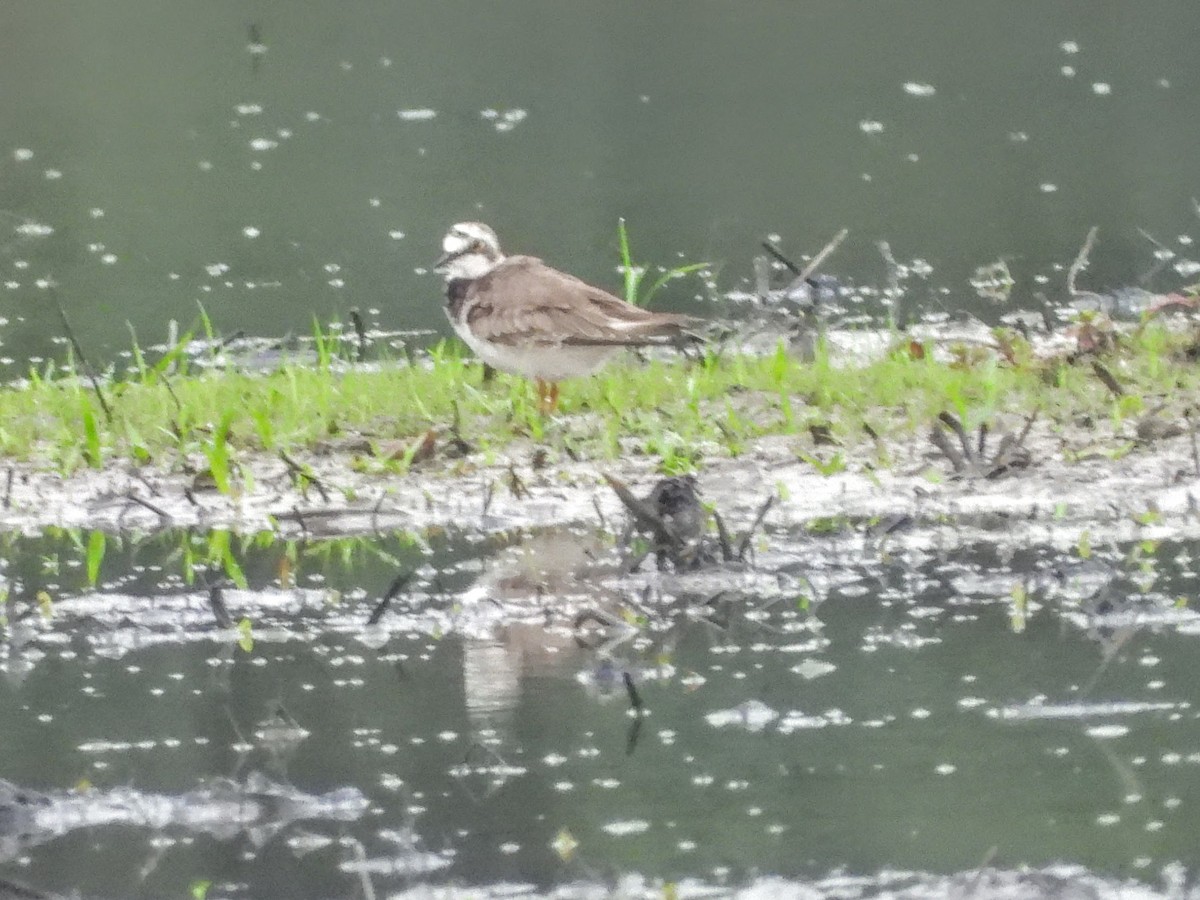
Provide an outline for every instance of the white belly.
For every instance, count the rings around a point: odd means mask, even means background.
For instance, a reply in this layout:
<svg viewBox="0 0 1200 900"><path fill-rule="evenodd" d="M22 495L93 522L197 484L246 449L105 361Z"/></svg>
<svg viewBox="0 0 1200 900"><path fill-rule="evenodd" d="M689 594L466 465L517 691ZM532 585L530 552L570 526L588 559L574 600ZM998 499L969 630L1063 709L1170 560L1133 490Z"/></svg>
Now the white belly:
<svg viewBox="0 0 1200 900"><path fill-rule="evenodd" d="M561 344L531 342L526 344L509 345L493 344L480 340L463 325L453 323L456 332L483 362L501 371L522 375L529 378L556 381L593 374L603 366L620 347L565 346Z"/></svg>

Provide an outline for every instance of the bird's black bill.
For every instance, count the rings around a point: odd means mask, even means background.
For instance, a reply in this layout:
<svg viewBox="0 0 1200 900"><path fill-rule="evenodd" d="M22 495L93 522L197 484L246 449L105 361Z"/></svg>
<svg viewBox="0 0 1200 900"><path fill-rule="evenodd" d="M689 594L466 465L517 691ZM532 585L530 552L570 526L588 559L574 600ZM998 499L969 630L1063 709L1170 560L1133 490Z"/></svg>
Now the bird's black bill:
<svg viewBox="0 0 1200 900"><path fill-rule="evenodd" d="M451 262L465 254L466 250L462 250L454 252L447 252L442 254L433 265L433 270L437 271L443 268Z"/></svg>

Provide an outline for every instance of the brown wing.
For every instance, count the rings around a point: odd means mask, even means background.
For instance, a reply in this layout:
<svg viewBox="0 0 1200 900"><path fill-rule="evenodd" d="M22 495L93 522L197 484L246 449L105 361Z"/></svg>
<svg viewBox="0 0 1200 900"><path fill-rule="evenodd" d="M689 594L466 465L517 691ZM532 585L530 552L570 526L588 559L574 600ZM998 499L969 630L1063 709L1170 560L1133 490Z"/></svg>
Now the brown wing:
<svg viewBox="0 0 1200 900"><path fill-rule="evenodd" d="M684 335L698 320L688 316L653 312L634 306L608 293L547 265L534 257L516 256L507 259L489 273L470 284L466 299L468 324L481 339L503 344L543 343L594 346L620 346L659 343Z"/></svg>

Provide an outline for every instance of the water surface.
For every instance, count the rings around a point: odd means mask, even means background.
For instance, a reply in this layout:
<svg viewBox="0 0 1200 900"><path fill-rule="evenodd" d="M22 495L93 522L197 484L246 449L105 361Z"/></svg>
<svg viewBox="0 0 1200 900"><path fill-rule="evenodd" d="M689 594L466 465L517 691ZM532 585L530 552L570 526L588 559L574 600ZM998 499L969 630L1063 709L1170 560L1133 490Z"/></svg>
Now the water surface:
<svg viewBox="0 0 1200 900"><path fill-rule="evenodd" d="M58 319L38 281L53 279L92 355L109 358L129 345L128 320L145 344L163 339L170 319L191 323L201 302L223 331L281 336L360 307L387 328L443 328L437 281L424 273L448 224L467 217L488 220L511 249L529 252L616 289L616 222L626 216L640 261L711 260L718 292L744 286L760 240L773 233L793 255L814 251L843 226L852 236L828 267L848 282L878 286L887 278L878 240L919 275L905 286L920 308L997 312L967 284L976 267L1005 259L1016 282L1011 305L1029 305L1038 291L1061 300L1062 272L1092 224L1102 228L1088 283L1095 288L1134 284L1152 269L1158 240L1163 264L1148 284L1166 290L1196 280L1197 119L1199 10L1183 0L1144 7L1121 3L911 3L852 9L840 2L771 3L619 2L567 9L544 0L349 5L309 0L169 4L53 2L7 5L0 41L0 294L4 302L3 354L22 373L25 359L60 352ZM702 284L678 284L661 303L696 310Z"/></svg>
<svg viewBox="0 0 1200 900"><path fill-rule="evenodd" d="M597 884L634 873L646 881L745 886L772 875L811 885L842 872L872 896L897 872L972 878L977 868L1078 866L1066 884L1097 878L1112 897L1124 878L1154 885L1172 865L1195 871L1200 735L1196 716L1194 543L1094 545L1088 560L1045 547L1003 548L969 542L932 552L904 538L879 553L854 537L772 532L752 569L695 576L605 574L610 538L586 530L485 537L436 532L325 543L259 543L234 552L249 587L222 592L232 628L218 624L202 581L217 584L218 573L200 567L191 586L183 578L189 551L202 558L214 548L208 536L110 537L97 588L87 588L85 553L67 536L9 540L6 581L10 595L0 691L0 777L59 805L34 828L0 838L2 874L49 890L79 889L87 896L181 896L195 881L213 881L211 896L355 896L365 872L381 897L420 883L467 886ZM239 828L198 823L202 791L234 785L251 796L264 779L289 796ZM415 573L373 626L367 620L398 573ZM632 713L626 672L645 708L641 718ZM1028 585L1029 605L1014 603L1016 585ZM573 627L579 615L609 628Z"/></svg>

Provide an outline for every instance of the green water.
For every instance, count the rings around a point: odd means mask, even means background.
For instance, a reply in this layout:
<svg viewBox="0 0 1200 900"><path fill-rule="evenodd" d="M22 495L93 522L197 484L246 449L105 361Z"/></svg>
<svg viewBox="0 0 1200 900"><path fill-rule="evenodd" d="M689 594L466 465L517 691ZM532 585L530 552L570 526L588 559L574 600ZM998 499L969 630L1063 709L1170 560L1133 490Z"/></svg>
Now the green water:
<svg viewBox="0 0 1200 900"><path fill-rule="evenodd" d="M713 603L704 579L685 585L647 573L629 580L624 593L588 576L521 607L508 547L563 546L564 537L454 535L398 536L339 542L262 543L235 552L250 589L224 592L231 617L250 622L252 646L240 648L236 629L218 629L202 587L181 581L183 547L205 555L205 536L111 537L96 590L86 587L82 550L68 537L24 538L5 544L9 623L0 661L0 777L27 789L60 793L86 781L97 801L126 788L172 796L255 769L310 795L351 788L367 796L371 808L355 821L288 821L254 839L248 830L215 836L192 824L65 825L60 835L0 828L0 875L86 896L182 896L195 880L214 881L213 897L357 897L356 848L360 848L378 897L421 883L481 887L603 882L621 874L739 886L766 875L802 883L839 871L883 881L886 872L969 873L986 861L1002 869L1076 863L1102 878L1154 881L1165 865L1195 870L1200 736L1194 663L1198 616L1175 601L1195 598L1194 543L1095 545L1088 565L1038 545L1007 552L972 543L931 551L897 545L883 557L827 538L772 531L748 588ZM570 631L570 603L604 607L614 596L635 599L643 619L636 632L581 646ZM1014 626L1011 586L1066 565L1067 583L1030 605L1022 628ZM415 568L415 575L374 627L367 618L397 573ZM283 746L261 736L272 715L307 731ZM632 717L622 675L629 672L645 708L642 720ZM1091 596L1107 581L1109 605Z"/></svg>
<svg viewBox="0 0 1200 900"><path fill-rule="evenodd" d="M1192 3L1053 2L1021 7L1002 3L687 2L564 4L538 0L338 4L313 0L185 3L48 1L0 6L0 288L2 353L19 374L26 358L61 353L57 316L38 280L53 279L91 355L110 358L129 345L129 322L145 344L164 339L169 319L190 323L201 302L223 331L282 336L358 307L385 328L443 328L437 280L415 271L431 262L447 224L469 217L487 220L510 249L530 252L615 289L617 217L627 217L638 257L649 262L712 261L720 291L744 287L759 240L774 232L790 253L813 252L844 225L852 237L827 268L848 281L876 286L886 277L876 241L887 240L900 264L924 259L933 271L907 284L913 302L928 310L970 308L997 315L966 283L975 267L1005 258L1017 283L1011 304L1029 303L1037 290L1060 299L1062 272L1092 224L1102 227L1088 283L1098 287L1134 284L1154 263L1143 229L1177 254L1150 283L1163 290L1196 280L1187 264L1198 222L1191 198L1200 195L1200 118L1195 115L1200 10ZM663 304L696 310L694 284L674 286Z"/></svg>

